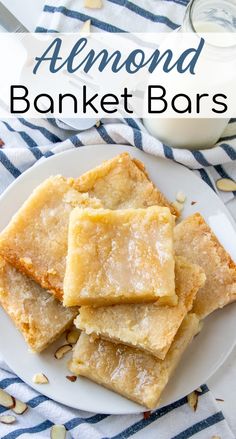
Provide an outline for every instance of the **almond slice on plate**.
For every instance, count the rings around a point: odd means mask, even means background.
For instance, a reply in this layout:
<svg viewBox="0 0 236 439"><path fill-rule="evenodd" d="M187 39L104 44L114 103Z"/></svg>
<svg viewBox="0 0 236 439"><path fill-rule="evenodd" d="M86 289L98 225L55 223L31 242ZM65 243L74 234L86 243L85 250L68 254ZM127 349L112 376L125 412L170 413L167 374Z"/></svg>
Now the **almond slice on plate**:
<svg viewBox="0 0 236 439"><path fill-rule="evenodd" d="M81 27L79 31L79 33L88 34L90 34L91 30L91 21L90 19L86 21L85 21Z"/></svg>
<svg viewBox="0 0 236 439"><path fill-rule="evenodd" d="M176 209L178 212L182 212L182 211L184 207L183 203L177 202L179 201L174 201L172 204Z"/></svg>
<svg viewBox="0 0 236 439"><path fill-rule="evenodd" d="M84 0L84 6L85 8L96 9L101 9L103 5L103 1L101 0Z"/></svg>
<svg viewBox="0 0 236 439"><path fill-rule="evenodd" d="M49 381L47 377L42 373L36 373L33 377L33 382L36 384L45 384L49 383Z"/></svg>
<svg viewBox="0 0 236 439"><path fill-rule="evenodd" d="M69 375L65 377L69 380L69 381L74 382L77 380L77 376L73 375Z"/></svg>
<svg viewBox="0 0 236 439"><path fill-rule="evenodd" d="M57 349L54 355L57 360L58 358L58 360L63 358L68 352L72 350L72 345L70 344L65 344L67 345L63 345Z"/></svg>
<svg viewBox="0 0 236 439"><path fill-rule="evenodd" d="M13 398L15 403L14 407L12 408L13 412L19 415L21 415L25 413L28 408L27 404L17 399Z"/></svg>
<svg viewBox="0 0 236 439"><path fill-rule="evenodd" d="M12 424L16 421L16 417L12 415L4 415L0 416L0 423L7 424Z"/></svg>
<svg viewBox="0 0 236 439"><path fill-rule="evenodd" d="M186 194L185 196L184 192L180 191L178 191L176 195L176 201L182 204L185 203L186 199Z"/></svg>
<svg viewBox="0 0 236 439"><path fill-rule="evenodd" d="M66 335L66 340L68 343L69 344L76 344L80 335L80 330L75 328L76 329L69 330Z"/></svg>
<svg viewBox="0 0 236 439"><path fill-rule="evenodd" d="M197 391L195 392L202 393L202 391L201 387L199 387L195 390Z"/></svg>
<svg viewBox="0 0 236 439"><path fill-rule="evenodd" d="M188 404L193 411L196 411L197 410L198 402L198 393L195 391L194 391L190 393L187 397Z"/></svg>
<svg viewBox="0 0 236 439"><path fill-rule="evenodd" d="M223 178L218 180L217 179L216 184L217 188L221 191L227 192L236 191L236 182L228 178Z"/></svg>
<svg viewBox="0 0 236 439"><path fill-rule="evenodd" d="M66 437L66 427L65 429L64 425L55 425L51 428L50 437L52 439L65 439Z"/></svg>
<svg viewBox="0 0 236 439"><path fill-rule="evenodd" d="M2 406L6 408L13 408L15 404L15 400L14 399L11 395L4 391L5 390L0 389L0 406Z"/></svg>

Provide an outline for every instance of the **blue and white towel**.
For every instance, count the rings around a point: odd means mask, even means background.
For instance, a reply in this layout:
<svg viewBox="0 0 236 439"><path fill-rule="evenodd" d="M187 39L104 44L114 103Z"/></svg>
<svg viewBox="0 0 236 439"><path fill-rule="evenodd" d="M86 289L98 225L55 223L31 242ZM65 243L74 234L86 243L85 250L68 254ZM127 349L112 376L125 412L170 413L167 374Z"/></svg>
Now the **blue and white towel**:
<svg viewBox="0 0 236 439"><path fill-rule="evenodd" d="M2 359L0 363L0 387L8 391L17 398L27 402L29 409L22 417L18 416L17 424L10 426L0 425L0 437L6 439L34 437L38 439L50 437L50 428L54 423L64 424L68 431L68 438L83 439L126 439L131 438L144 439L186 439L192 437L199 439L210 439L215 436L225 439L233 439L234 435L230 430L220 409L206 385L203 384L197 411L192 413L185 398L155 411L145 420L142 415L117 416L101 415L74 410L56 403L32 390L10 371ZM20 118L0 122L0 193L19 175L43 157L48 157L61 151L92 144L117 143L128 144L160 157L175 160L194 170L216 191L215 182L220 177L236 178L236 119L232 119L221 140L214 149L198 151L177 150L163 144L148 134L140 121L132 119L107 121L99 126L78 134L60 129L47 120L28 120ZM142 32L147 31L156 32L174 30L181 24L188 0L104 0L104 7L100 10L90 10L83 8L83 0L47 0L37 31L78 31L83 22L92 17L92 29L98 31L116 32L123 31ZM227 202L235 197L235 193L223 194L223 201ZM7 411L0 407L0 414Z"/></svg>

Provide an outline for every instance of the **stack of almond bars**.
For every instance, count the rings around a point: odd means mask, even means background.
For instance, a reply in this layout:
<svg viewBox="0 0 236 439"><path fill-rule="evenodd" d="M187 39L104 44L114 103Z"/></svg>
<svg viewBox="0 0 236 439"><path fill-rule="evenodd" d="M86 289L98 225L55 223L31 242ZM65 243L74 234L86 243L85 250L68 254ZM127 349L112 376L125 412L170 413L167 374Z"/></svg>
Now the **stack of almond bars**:
<svg viewBox="0 0 236 439"><path fill-rule="evenodd" d="M69 368L74 375L82 375L118 393L151 409L155 408L166 385L183 353L199 329L199 322L213 311L226 305L236 299L236 266L199 213L194 214L175 225L179 212L151 182L142 163L123 153L93 169L76 179L52 176L36 188L0 235L0 303L22 333L31 350L38 353L45 349L74 323L81 333L72 353Z"/></svg>

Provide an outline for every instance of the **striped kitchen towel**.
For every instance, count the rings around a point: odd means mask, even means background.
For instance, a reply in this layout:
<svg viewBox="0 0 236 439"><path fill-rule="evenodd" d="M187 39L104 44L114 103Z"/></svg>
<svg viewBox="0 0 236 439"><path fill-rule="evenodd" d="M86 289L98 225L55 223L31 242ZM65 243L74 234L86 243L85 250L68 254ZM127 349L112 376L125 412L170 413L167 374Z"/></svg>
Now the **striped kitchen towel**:
<svg viewBox="0 0 236 439"><path fill-rule="evenodd" d="M29 438L50 438L50 427L55 423L64 424L68 432L67 438L84 439L126 439L131 438L144 439L186 439L192 437L199 439L210 439L214 437L225 439L235 438L206 384L202 386L197 411L193 413L184 398L165 407L154 411L144 419L143 415L113 416L90 413L74 410L59 404L36 392L20 380L7 366L2 359L0 363L0 387L7 390L16 397L27 402L29 409L22 417L18 416L17 423L11 426L0 424L0 439ZM1 192L25 170L41 159L66 150L87 145L105 143L109 144L116 143L128 144L160 157L175 160L194 170L216 191L215 180L223 176L236 177L235 163L236 155L236 119L232 119L216 149L192 152L185 150L178 150L162 144L146 132L140 120L131 119L106 121L98 127L79 133L64 131L48 120L28 120L20 118L0 121L0 188ZM49 0L45 6L37 31L78 31L82 23L91 17L93 29L97 31L115 32L120 31L166 31L176 29L181 23L188 0L104 0L104 7L100 10L90 10L83 8L83 0ZM233 198L235 194L229 193L223 197L224 203ZM0 407L0 414L7 412Z"/></svg>
<svg viewBox="0 0 236 439"><path fill-rule="evenodd" d="M67 439L141 439L145 438L152 439L185 439L189 438L200 439L235 439L207 386L203 385L199 394L198 407L195 413L188 405L186 397L166 406L145 415L145 420L143 414L117 416L113 415L89 413L68 408L53 401L31 389L10 371L4 363L0 361L0 386L19 399L26 401L29 407L28 411L23 415L18 417L18 423L11 426L0 424L0 439L31 438L49 438L52 425L57 424L64 424L68 432ZM6 413L6 409L0 407L0 415Z"/></svg>

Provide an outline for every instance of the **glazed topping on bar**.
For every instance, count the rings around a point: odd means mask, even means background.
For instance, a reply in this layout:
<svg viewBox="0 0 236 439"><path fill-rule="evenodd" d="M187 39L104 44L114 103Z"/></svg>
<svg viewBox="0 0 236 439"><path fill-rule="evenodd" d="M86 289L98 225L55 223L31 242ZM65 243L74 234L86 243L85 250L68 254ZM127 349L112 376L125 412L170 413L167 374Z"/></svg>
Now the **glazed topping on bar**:
<svg viewBox="0 0 236 439"><path fill-rule="evenodd" d="M121 303L134 303L148 301L154 302L159 298L172 303L178 299L175 293L173 243L173 218L168 208L155 206L145 209L108 210L100 209L81 209L77 208L71 213L68 240L68 253L64 289L64 304L68 306L88 304L97 306Z"/></svg>
<svg viewBox="0 0 236 439"><path fill-rule="evenodd" d="M147 353L124 345L115 344L98 338L94 340L84 333L81 334L74 351L70 369L73 374L84 376L122 395L153 410L157 405L161 395L169 379L177 365L183 353L191 341L193 337L198 331L199 325L199 321L194 314L188 314L184 320L166 357L164 360L159 360Z"/></svg>
<svg viewBox="0 0 236 439"><path fill-rule="evenodd" d="M100 336L105 339L109 339L116 342L134 346L149 352L160 359L164 359L184 317L191 309L198 290L205 283L205 275L203 271L199 266L188 263L186 259L177 256L176 260L175 273L176 293L178 297L178 306L158 305L158 302L151 304L136 304L118 305L102 307L82 306L80 309L80 313L76 319L76 326L87 333L88 335L92 334Z"/></svg>

